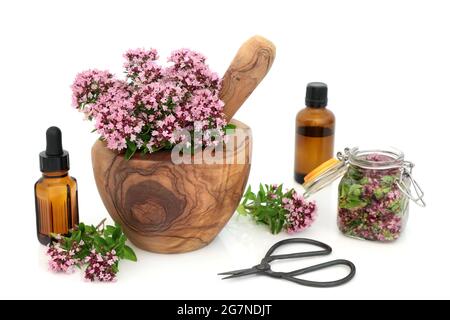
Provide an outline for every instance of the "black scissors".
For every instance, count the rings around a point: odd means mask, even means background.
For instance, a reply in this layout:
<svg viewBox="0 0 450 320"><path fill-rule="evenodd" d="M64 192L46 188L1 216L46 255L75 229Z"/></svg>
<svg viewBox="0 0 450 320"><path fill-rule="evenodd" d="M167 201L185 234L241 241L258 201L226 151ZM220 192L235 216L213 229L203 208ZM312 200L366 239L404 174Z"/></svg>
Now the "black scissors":
<svg viewBox="0 0 450 320"><path fill-rule="evenodd" d="M256 265L251 268L219 273L219 275L228 275L222 279L229 279L254 274L262 274L270 277L283 279L294 282L301 285L313 287L320 287L322 288L338 286L346 283L352 279L356 272L355 266L351 261L339 259L315 265L301 269L289 272L276 272L271 270L270 262L277 260L299 258L327 255L332 252L332 248L326 244L318 241L304 238L293 238L280 241L273 245L268 251L260 264ZM346 265L350 270L347 276L339 280L322 282L320 281L313 281L296 278L296 276L331 267L338 265ZM322 248L323 250L276 255L272 255L276 249L284 245L294 243L300 243L313 245Z"/></svg>

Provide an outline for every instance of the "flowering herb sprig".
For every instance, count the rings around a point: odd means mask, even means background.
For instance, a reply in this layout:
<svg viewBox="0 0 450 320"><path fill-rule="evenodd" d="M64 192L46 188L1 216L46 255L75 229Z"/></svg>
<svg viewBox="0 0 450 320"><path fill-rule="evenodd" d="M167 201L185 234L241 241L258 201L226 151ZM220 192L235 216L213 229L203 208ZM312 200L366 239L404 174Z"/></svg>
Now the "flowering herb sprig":
<svg viewBox="0 0 450 320"><path fill-rule="evenodd" d="M309 227L315 220L317 209L315 202L306 200L293 189L283 190L283 185L264 185L260 184L258 192L254 193L249 186L243 197L243 199L237 210L241 215L251 215L256 222L267 225L273 234L279 234L283 229L289 233L295 233L303 230Z"/></svg>
<svg viewBox="0 0 450 320"><path fill-rule="evenodd" d="M135 49L127 51L124 55L125 80L117 79L110 71L88 70L77 75L72 86L73 106L85 114L86 118L95 121L95 129L110 149L119 151L126 150L125 156L128 160L138 151L144 154L154 152L161 149L170 149L177 144L193 149L199 147L218 145L222 140L228 127L223 112L224 103L220 99L221 78L209 69L204 56L199 53L186 49L175 50L168 59L170 66L163 67L157 63L158 55L156 50Z"/></svg>
<svg viewBox="0 0 450 320"><path fill-rule="evenodd" d="M119 225L105 225L105 219L96 227L80 223L68 236L52 235L54 240L48 248L47 253L50 257L49 266L52 271L69 273L74 271L76 266L81 269L85 266L84 275L85 280L93 281L110 282L116 280L116 276L119 271L119 263L122 259L133 261L137 261L137 257L132 248L126 245L127 239Z"/></svg>

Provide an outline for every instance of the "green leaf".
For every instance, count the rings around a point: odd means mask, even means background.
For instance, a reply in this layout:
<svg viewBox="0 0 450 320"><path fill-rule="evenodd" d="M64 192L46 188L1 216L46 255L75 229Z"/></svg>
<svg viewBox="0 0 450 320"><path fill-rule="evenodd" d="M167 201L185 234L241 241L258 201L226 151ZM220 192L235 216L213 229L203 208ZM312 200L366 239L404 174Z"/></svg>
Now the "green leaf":
<svg viewBox="0 0 450 320"><path fill-rule="evenodd" d="M95 245L106 247L107 245L107 243L105 239L97 235L95 235L94 238L94 244L97 244Z"/></svg>
<svg viewBox="0 0 450 320"><path fill-rule="evenodd" d="M242 203L245 205L248 201L249 200L255 201L256 199L256 195L251 191L251 187L249 186L246 191L244 195L243 194L243 199Z"/></svg>
<svg viewBox="0 0 450 320"><path fill-rule="evenodd" d="M126 153L125 154L125 158L126 160L130 160L133 156L135 153L137 149L137 147L136 143L127 139L126 143L127 145Z"/></svg>
<svg viewBox="0 0 450 320"><path fill-rule="evenodd" d="M108 249L109 247L113 248L115 246L115 242L117 242L111 237L106 237L104 238L106 242Z"/></svg>
<svg viewBox="0 0 450 320"><path fill-rule="evenodd" d="M108 225L107 225L104 230L104 235L107 236L112 236L116 229L114 226Z"/></svg>
<svg viewBox="0 0 450 320"><path fill-rule="evenodd" d="M119 268L117 262L115 265L114 263L111 267L111 268L114 273L118 273L119 272Z"/></svg>
<svg viewBox="0 0 450 320"><path fill-rule="evenodd" d="M237 127L235 124L229 123L223 128L228 129L236 129Z"/></svg>
<svg viewBox="0 0 450 320"><path fill-rule="evenodd" d="M399 213L401 210L401 201L399 200L395 200L397 201L392 202L390 206L389 205L389 210L394 213Z"/></svg>
<svg viewBox="0 0 450 320"><path fill-rule="evenodd" d="M253 192L249 194L247 198L248 198L248 200L256 201L254 200L256 200L256 196Z"/></svg>
<svg viewBox="0 0 450 320"><path fill-rule="evenodd" d="M80 242L81 240L82 234L80 230L78 230L74 232L73 235L73 240L77 242Z"/></svg>
<svg viewBox="0 0 450 320"><path fill-rule="evenodd" d="M240 204L237 208L238 209L236 209L238 213L242 215L246 215L247 213L246 209L245 208L244 204Z"/></svg>
<svg viewBox="0 0 450 320"><path fill-rule="evenodd" d="M348 183L347 182L346 184L344 180L339 186L339 193L340 197L346 197L349 192L350 187Z"/></svg>
<svg viewBox="0 0 450 320"><path fill-rule="evenodd" d="M363 200L362 200L358 197L354 196L350 196L346 198L340 198L339 205L342 208L349 209L353 209L365 207L367 204L367 202Z"/></svg>
<svg viewBox="0 0 450 320"><path fill-rule="evenodd" d="M368 177L363 177L359 182L360 184L365 185L369 183L369 181Z"/></svg>
<svg viewBox="0 0 450 320"><path fill-rule="evenodd" d="M261 203L265 202L266 200L266 192L263 185L261 184L260 184L258 193L257 194L257 200Z"/></svg>
<svg viewBox="0 0 450 320"><path fill-rule="evenodd" d="M122 259L124 258L124 251L125 243L119 243L113 248L115 249L118 256L119 257Z"/></svg>
<svg viewBox="0 0 450 320"><path fill-rule="evenodd" d="M362 224L362 220L358 219L354 219L356 220L351 221L348 225L349 228L353 228L352 229L357 227L361 225Z"/></svg>
<svg viewBox="0 0 450 320"><path fill-rule="evenodd" d="M73 240L69 238L63 238L65 240L62 243L62 248L66 250L70 250L71 249L73 244Z"/></svg>
<svg viewBox="0 0 450 320"><path fill-rule="evenodd" d="M135 253L132 248L128 246L124 246L124 259L125 259L136 262L137 260L136 254Z"/></svg>
<svg viewBox="0 0 450 320"><path fill-rule="evenodd" d="M85 228L85 232L91 234L95 233L96 232L95 227L91 225L92 226L86 225Z"/></svg>
<svg viewBox="0 0 450 320"><path fill-rule="evenodd" d="M236 125L229 123L224 127L224 130L225 134L232 134L234 133L236 128L237 128Z"/></svg>
<svg viewBox="0 0 450 320"><path fill-rule="evenodd" d="M275 223L274 234L277 234L281 232L285 222L284 219L277 219Z"/></svg>
<svg viewBox="0 0 450 320"><path fill-rule="evenodd" d="M77 256L80 260L84 260L86 257L90 255L90 250L87 248L82 249L80 252L79 252Z"/></svg>
<svg viewBox="0 0 450 320"><path fill-rule="evenodd" d="M283 185L281 183L276 190L276 194L280 196L280 198L282 193L282 189Z"/></svg>
<svg viewBox="0 0 450 320"><path fill-rule="evenodd" d="M380 188L378 188L374 190L374 194L376 198L377 199L379 200L383 198L384 194L382 189Z"/></svg>
<svg viewBox="0 0 450 320"><path fill-rule="evenodd" d="M362 191L362 186L358 184L352 184L349 189L348 191L348 195L359 196L361 195Z"/></svg>
<svg viewBox="0 0 450 320"><path fill-rule="evenodd" d="M354 180L358 180L362 179L363 175L361 171L361 170L358 169L352 166L349 166L349 168L347 172L347 174L350 178Z"/></svg>
<svg viewBox="0 0 450 320"><path fill-rule="evenodd" d="M275 209L273 208L267 207L262 209L263 214L269 218L274 218L278 216L278 211Z"/></svg>
<svg viewBox="0 0 450 320"><path fill-rule="evenodd" d="M393 176L387 176L389 175L385 176L384 175L381 179L383 184L384 183L386 185L390 185L394 183L395 179L395 177Z"/></svg>
<svg viewBox="0 0 450 320"><path fill-rule="evenodd" d="M119 240L119 243L123 243L123 244L127 241L127 237L123 234L122 234Z"/></svg>
<svg viewBox="0 0 450 320"><path fill-rule="evenodd" d="M85 231L85 224L84 223L80 223L78 226L78 230L80 230L80 232L84 233Z"/></svg>
<svg viewBox="0 0 450 320"><path fill-rule="evenodd" d="M267 223L269 226L270 231L272 234L276 234L277 225L276 227L277 221L273 219L269 219L268 218Z"/></svg>
<svg viewBox="0 0 450 320"><path fill-rule="evenodd" d="M112 235L112 239L115 241L119 240L119 239L122 234L122 230L120 226L117 226L115 229L114 233Z"/></svg>
<svg viewBox="0 0 450 320"><path fill-rule="evenodd" d="M259 188L259 192L263 193L264 194L265 194L265 190L263 185L264 184L260 183Z"/></svg>

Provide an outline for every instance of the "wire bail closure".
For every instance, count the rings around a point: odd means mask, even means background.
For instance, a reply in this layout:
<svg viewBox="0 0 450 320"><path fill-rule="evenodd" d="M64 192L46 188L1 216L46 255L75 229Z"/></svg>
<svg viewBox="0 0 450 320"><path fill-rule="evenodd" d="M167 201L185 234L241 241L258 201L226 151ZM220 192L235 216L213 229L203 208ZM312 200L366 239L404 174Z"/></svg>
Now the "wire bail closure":
<svg viewBox="0 0 450 320"><path fill-rule="evenodd" d="M351 148L346 147L343 152L339 151L336 155L337 159L346 163L347 163L349 159L350 149Z"/></svg>
<svg viewBox="0 0 450 320"><path fill-rule="evenodd" d="M400 177L396 182L396 184L401 192L407 196L408 198L421 207L426 207L426 203L423 199L424 197L424 193L422 189L416 181L412 176L412 170L414 166L413 162L408 161L404 161L404 163ZM411 193L411 189L413 189L415 194Z"/></svg>

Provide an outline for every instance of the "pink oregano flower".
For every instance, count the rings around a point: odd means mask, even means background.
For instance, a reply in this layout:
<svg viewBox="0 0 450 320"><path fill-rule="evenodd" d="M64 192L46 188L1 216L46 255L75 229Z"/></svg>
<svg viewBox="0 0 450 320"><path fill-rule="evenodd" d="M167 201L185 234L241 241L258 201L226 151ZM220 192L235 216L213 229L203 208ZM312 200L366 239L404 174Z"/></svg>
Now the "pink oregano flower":
<svg viewBox="0 0 450 320"><path fill-rule="evenodd" d="M101 282L112 282L116 280L116 272L113 268L114 264L119 260L114 249L104 255L102 255L94 250L92 250L89 256L85 257L85 262L88 265L85 271L84 277L88 281L93 281L97 280Z"/></svg>
<svg viewBox="0 0 450 320"><path fill-rule="evenodd" d="M52 246L49 246L47 250L47 255L50 257L49 262L49 269L54 272L73 273L75 268L76 267L80 266L80 260L76 256L81 250L79 243L73 243L72 247L68 250L64 250L58 242Z"/></svg>
<svg viewBox="0 0 450 320"><path fill-rule="evenodd" d="M290 198L282 198L283 207L286 211L286 229L288 233L294 233L299 232L311 226L311 224L315 221L317 212L316 202L310 201L305 200L303 196L300 195L294 190Z"/></svg>
<svg viewBox="0 0 450 320"><path fill-rule="evenodd" d="M224 138L226 122L223 112L224 103L219 99L221 80L218 75L210 70L203 55L188 49L175 50L168 59L170 65L164 68L157 63L158 55L156 50L135 49L127 51L124 55L125 61L124 65L126 80L117 79L109 71L87 70L77 75L72 86L73 95L72 99L74 107L85 114L86 118L94 121L96 130L110 149L120 151L126 149L131 151L130 156L137 150L150 153L164 148L170 149L177 143L185 143L188 147L191 143L202 146L216 145ZM188 136L176 133L185 129L193 135L197 132L212 130L215 134L204 134L199 141L189 141Z"/></svg>

